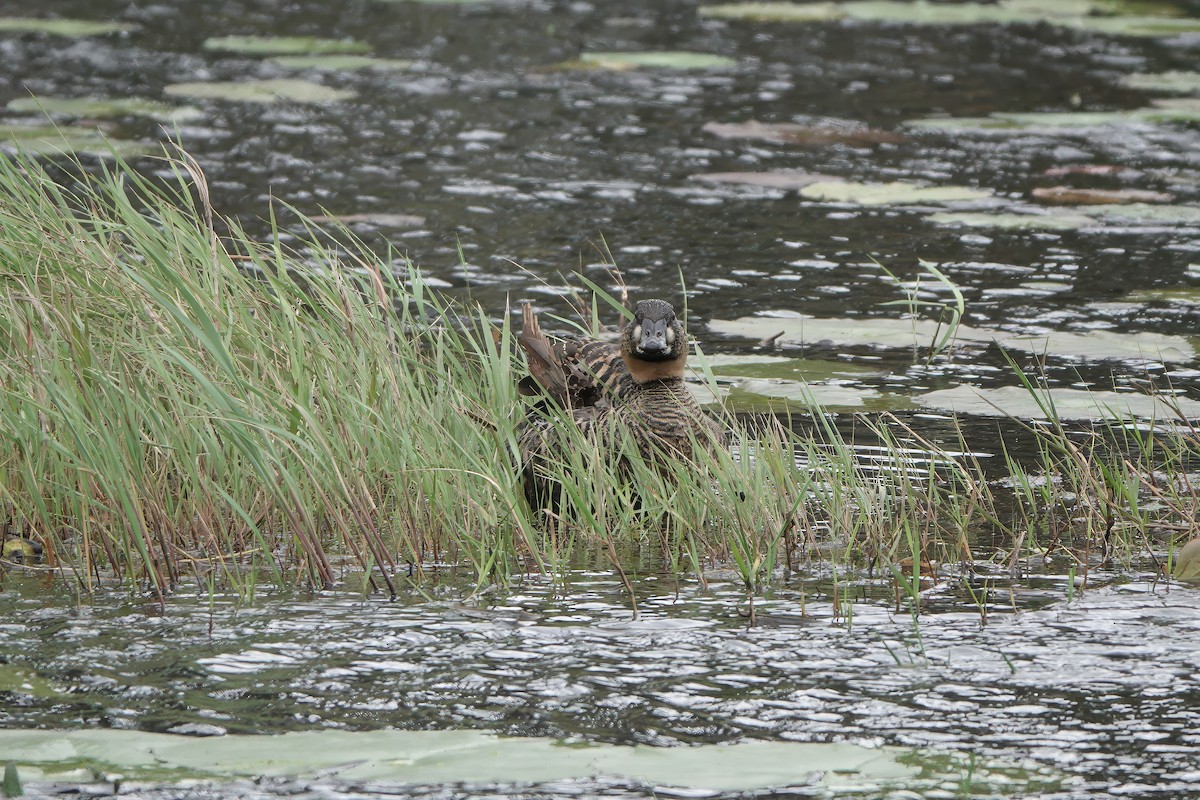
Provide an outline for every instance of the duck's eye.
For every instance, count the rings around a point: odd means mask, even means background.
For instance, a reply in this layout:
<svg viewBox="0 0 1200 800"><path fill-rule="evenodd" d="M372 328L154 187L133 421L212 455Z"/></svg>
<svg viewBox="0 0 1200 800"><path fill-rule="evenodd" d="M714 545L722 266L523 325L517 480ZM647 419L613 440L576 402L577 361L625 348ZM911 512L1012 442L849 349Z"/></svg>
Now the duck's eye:
<svg viewBox="0 0 1200 800"><path fill-rule="evenodd" d="M633 329L631 334L631 338L636 341L640 341L642 334L642 326L639 322Z"/></svg>
<svg viewBox="0 0 1200 800"><path fill-rule="evenodd" d="M675 332L673 327L668 327L666 330L665 339L668 346L673 345L675 340Z"/></svg>

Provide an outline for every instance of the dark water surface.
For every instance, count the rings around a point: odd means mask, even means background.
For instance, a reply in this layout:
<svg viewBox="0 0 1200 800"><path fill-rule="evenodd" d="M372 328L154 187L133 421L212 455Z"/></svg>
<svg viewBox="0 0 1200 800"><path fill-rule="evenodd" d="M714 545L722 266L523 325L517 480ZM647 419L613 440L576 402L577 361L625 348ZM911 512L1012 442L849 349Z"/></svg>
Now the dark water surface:
<svg viewBox="0 0 1200 800"><path fill-rule="evenodd" d="M1200 258L1200 124L1191 120L1000 132L915 130L904 120L1012 112L1118 111L1145 107L1163 96L1124 86L1121 76L1198 68L1200 33L1153 38L1105 35L1044 23L939 27L849 21L794 25L704 20L693 2L503 2L439 6L402 2L63 2L54 14L133 23L130 33L73 40L36 34L0 34L0 105L26 96L163 98L166 85L187 81L299 77L357 93L352 100L322 104L191 101L203 114L178 126L178 138L206 170L217 209L265 236L268 203L287 203L307 214L418 216L350 225L383 254L387 241L450 292L469 293L498 317L509 301L528 296L559 313L559 273L581 268L602 282L605 240L636 296L679 298L683 272L691 327L709 352L754 353L758 338L719 335L707 322L774 311L828 318L898 318L903 309L879 304L904 297L872 259L911 281L920 257L936 263L966 295L968 325L1011 333L1127 331L1195 337ZM1150 584L1148 574L1092 575L1092 589L1076 598L1063 563L1018 584L1003 573L971 582L986 595L987 624L957 577L932 592L918 625L894 609L889 580L856 578L849 619L826 580L783 580L761 604L762 624L748 629L735 588L716 583L710 592L639 578L641 616L632 622L619 582L584 574L555 592L538 581L482 610L449 602L263 598L245 606L181 599L162 611L103 598L84 608L53 605L36 586L10 576L0 586L0 664L53 684L44 695L0 685L0 727L110 727L186 733L264 733L325 728L474 729L601 742L670 746L742 740L859 741L967 754L1054 769L1066 778L1048 797L1185 797L1200 794L1200 616L1194 589ZM972 228L932 221L941 206L863 205L807 199L790 190L695 180L698 174L787 169L871 182L900 180L990 189L991 198L956 210L1053 210L1030 193L1053 185L1160 192L1184 214L1060 229ZM997 347L981 346L927 369L905 348L811 342L803 354L873 368L849 383L905 396L966 381L985 386L1014 383ZM382 57L414 60L408 72L301 70L201 47L206 38L237 33L356 38ZM1048 385L1131 388L1153 379L1200 400L1197 360L1082 358L1050 353L1044 361ZM605 71L556 68L584 53L617 50L694 50L736 58L729 69ZM875 130L781 142L719 138L703 126L752 120ZM114 137L162 140L159 124L128 116L103 122ZM585 782L542 789L530 796L638 795L638 790ZM11 0L3 14L46 16L44 3ZM917 421L935 441L952 438L943 420ZM31 120L26 112L6 111L4 124ZM945 299L923 282L922 299Z"/></svg>

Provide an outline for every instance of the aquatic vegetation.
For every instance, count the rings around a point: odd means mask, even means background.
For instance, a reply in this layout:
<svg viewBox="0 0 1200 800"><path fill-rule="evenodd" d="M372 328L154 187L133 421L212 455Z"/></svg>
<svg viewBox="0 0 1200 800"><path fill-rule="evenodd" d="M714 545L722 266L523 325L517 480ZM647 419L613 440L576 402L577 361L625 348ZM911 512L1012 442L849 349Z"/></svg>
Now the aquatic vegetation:
<svg viewBox="0 0 1200 800"><path fill-rule="evenodd" d="M334 54L345 55L364 55L371 52L371 46L365 43L347 39L333 39L313 37L258 36L252 35L229 35L206 39L203 44L204 50L219 51L251 55L283 56L288 55L325 55Z"/></svg>
<svg viewBox="0 0 1200 800"><path fill-rule="evenodd" d="M714 54L683 51L645 51L641 52L592 52L580 54L579 63L584 66L619 71L638 69L702 70L731 68L737 65L736 59Z"/></svg>
<svg viewBox="0 0 1200 800"><path fill-rule="evenodd" d="M221 100L269 104L280 102L315 103L331 103L350 99L356 95L352 90L336 89L312 82L296 79L264 79L258 80L215 82L189 82L173 84L164 87L164 93L170 96L204 100Z"/></svg>
<svg viewBox="0 0 1200 800"><path fill-rule="evenodd" d="M105 35L133 30L135 25L111 21L97 21L67 18L0 17L0 34L9 32L20 33L40 33L69 38L74 38Z"/></svg>
<svg viewBox="0 0 1200 800"><path fill-rule="evenodd" d="M129 158L155 151L157 146L146 143L107 137L95 126L85 126L33 124L0 125L0 149L47 156L81 154L105 158Z"/></svg>
<svg viewBox="0 0 1200 800"><path fill-rule="evenodd" d="M192 121L203 116L203 112L196 108L188 106L179 106L137 97L77 97L73 98L42 96L16 98L5 105L8 110L23 113L39 113L49 115L62 115L78 117L108 118L127 116L144 116L169 124Z"/></svg>
<svg viewBox="0 0 1200 800"><path fill-rule="evenodd" d="M524 412L516 382L524 370L508 320L440 295L403 259L394 271L342 228L337 248L310 222L312 238L286 250L279 242L257 243L207 205L204 178L192 161L175 159L167 182L151 182L121 163L98 176L55 180L33 160L0 161L0 284L0 425L9 442L0 453L0 521L45 546L45 566L71 576L70 586L86 592L117 581L166 593L186 581L252 590L261 579L328 587L349 571L392 593L432 569L463 566L480 585L505 583L522 570L564 570L582 558L623 572L630 550L654 553L672 572L702 576L711 565L732 565L750 598L780 568L810 554L818 541L834 534L847 564L970 560L966 531L981 524L1021 531L1026 522L1004 523L978 458L963 444L948 454L891 415L861 423L879 443L872 466L818 408L788 424L769 416L743 424L719 408L714 412L729 431L729 447L697 456L669 479L634 445L613 454L564 420L562 448L544 467L579 514L543 525L522 497L518 439ZM1046 468L1073 469L1079 498L1104 486L1106 508L1130 522L1124 552L1156 548L1147 538L1158 513L1141 500L1150 495L1172 520L1184 519L1196 500L1147 476L1184 469L1197 445L1194 430L1182 426L1164 443L1147 437L1125 451L1144 455L1118 473L1111 461L1051 459ZM799 335L873 335L865 322L763 318L712 327L778 339L778 329L796 325ZM981 336L954 321L892 319L894 334L940 358L948 329L960 338ZM741 388L800 397L803 383L746 379ZM1163 394L1154 416L1192 416L1192 406ZM711 367L696 361L711 393L721 393ZM1090 524L1080 542L1107 534ZM1064 432L1053 446L1074 456ZM1029 520L1044 512L1037 502L1026 509Z"/></svg>

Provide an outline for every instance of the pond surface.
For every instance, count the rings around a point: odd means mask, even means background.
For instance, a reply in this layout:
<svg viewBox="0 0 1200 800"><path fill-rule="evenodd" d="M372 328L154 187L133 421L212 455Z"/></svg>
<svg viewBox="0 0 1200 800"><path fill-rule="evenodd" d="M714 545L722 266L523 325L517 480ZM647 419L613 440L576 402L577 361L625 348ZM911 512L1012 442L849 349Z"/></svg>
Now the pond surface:
<svg viewBox="0 0 1200 800"><path fill-rule="evenodd" d="M94 129L135 145L176 137L206 170L216 208L266 238L272 202L288 235L302 233L289 210L339 217L382 254L413 259L437 286L476 299L498 319L520 297L563 314L561 274L579 270L603 284L611 254L636 297L687 298L688 321L707 352L743 359L727 380L734 399L796 397L782 377L829 385L843 408L925 408L912 422L933 441L953 441L945 393L965 385L1001 390L1017 385L995 340L1044 372L1048 387L1131 391L1155 382L1200 402L1195 339L1200 306L1199 32L1177 24L1150 36L1132 22L1070 23L1047 12L1063 4L1003 3L991 9L1032 8L1022 21L944 24L948 6L928 4L919 22L871 15L788 23L703 16L696 2L223 2L62 1L57 16L124 24L121 31L69 37L14 27L0 31L0 122L6 140L52 118L83 153L95 149ZM761 623L748 629L737 590L638 579L639 619L614 579L582 573L557 590L536 582L479 609L448 601L262 597L244 607L178 598L165 611L104 598L80 609L11 574L0 589L0 727L243 734L326 729L477 730L584 742L670 746L755 740L890 745L1032 769L1009 787L910 784L919 796L1185 796L1200 780L1195 590L1149 583L1151 573L1091 574L1091 589L1076 598L1064 563L1029 578L955 576L933 590L918 623L894 609L890 580L850 577L851 606L825 576L783 579L760 604ZM340 54L388 62L306 66L212 39L237 35L353 40ZM937 324L913 333L900 300L952 303L951 282L967 303L957 352L924 364ZM431 795L645 796L639 785L582 778L539 788L420 789ZM692 59L688 68L611 69L613 52L692 51L730 60ZM224 99L229 90L195 85L264 80L255 97L297 93L282 102ZM749 370L744 361L778 330L777 355L807 359ZM152 107L56 105L83 97L152 100ZM4 14L45 18L43 3L11 0ZM271 785L229 784L241 796L272 793ZM1194 2L1167 7L1200 27ZM354 793L332 779L315 794ZM977 606L961 577L986 598ZM917 265L933 262L946 283Z"/></svg>

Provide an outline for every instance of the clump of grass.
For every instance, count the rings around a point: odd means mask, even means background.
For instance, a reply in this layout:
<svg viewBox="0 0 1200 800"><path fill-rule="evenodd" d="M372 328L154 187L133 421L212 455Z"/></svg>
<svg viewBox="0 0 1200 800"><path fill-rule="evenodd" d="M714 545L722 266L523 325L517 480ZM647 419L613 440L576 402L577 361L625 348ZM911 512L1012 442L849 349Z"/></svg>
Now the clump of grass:
<svg viewBox="0 0 1200 800"><path fill-rule="evenodd" d="M153 182L119 163L109 171L65 178L24 159L0 161L0 522L46 545L46 561L82 593L116 583L166 594L183 583L251 592L261 582L329 586L351 568L386 592L432 568L464 567L480 587L508 583L518 572L567 570L582 557L606 560L620 573L647 552L676 574L732 564L752 599L766 581L814 552L819 539L842 543L841 554L817 556L894 580L893 563L911 564L911 595L916 601L922 562L973 558L967 532L982 525L1022 533L1059 498L1022 479L1028 517L1004 520L978 462L943 452L895 417L871 423L881 454L870 466L824 415L814 412L808 433L774 419L744 426L722 411L733 446L666 469L619 441L592 441L564 421L566 446L549 468L571 510L544 515L525 503L516 441L527 409L515 389L521 365L505 308L487 311L431 290L413 265L379 258L342 230L339 245L315 226L299 250L256 241L209 207L202 173L185 155L170 161ZM1139 442L1146 459L1133 470L1055 445L1046 450L1044 470L1066 472L1102 504L1095 507L1145 529L1163 517L1141 501L1151 496L1176 519L1195 518L1194 493L1148 468L1150 462L1178 473L1195 453L1195 436L1170 446ZM1104 538L1115 526L1089 525L1083 538Z"/></svg>

